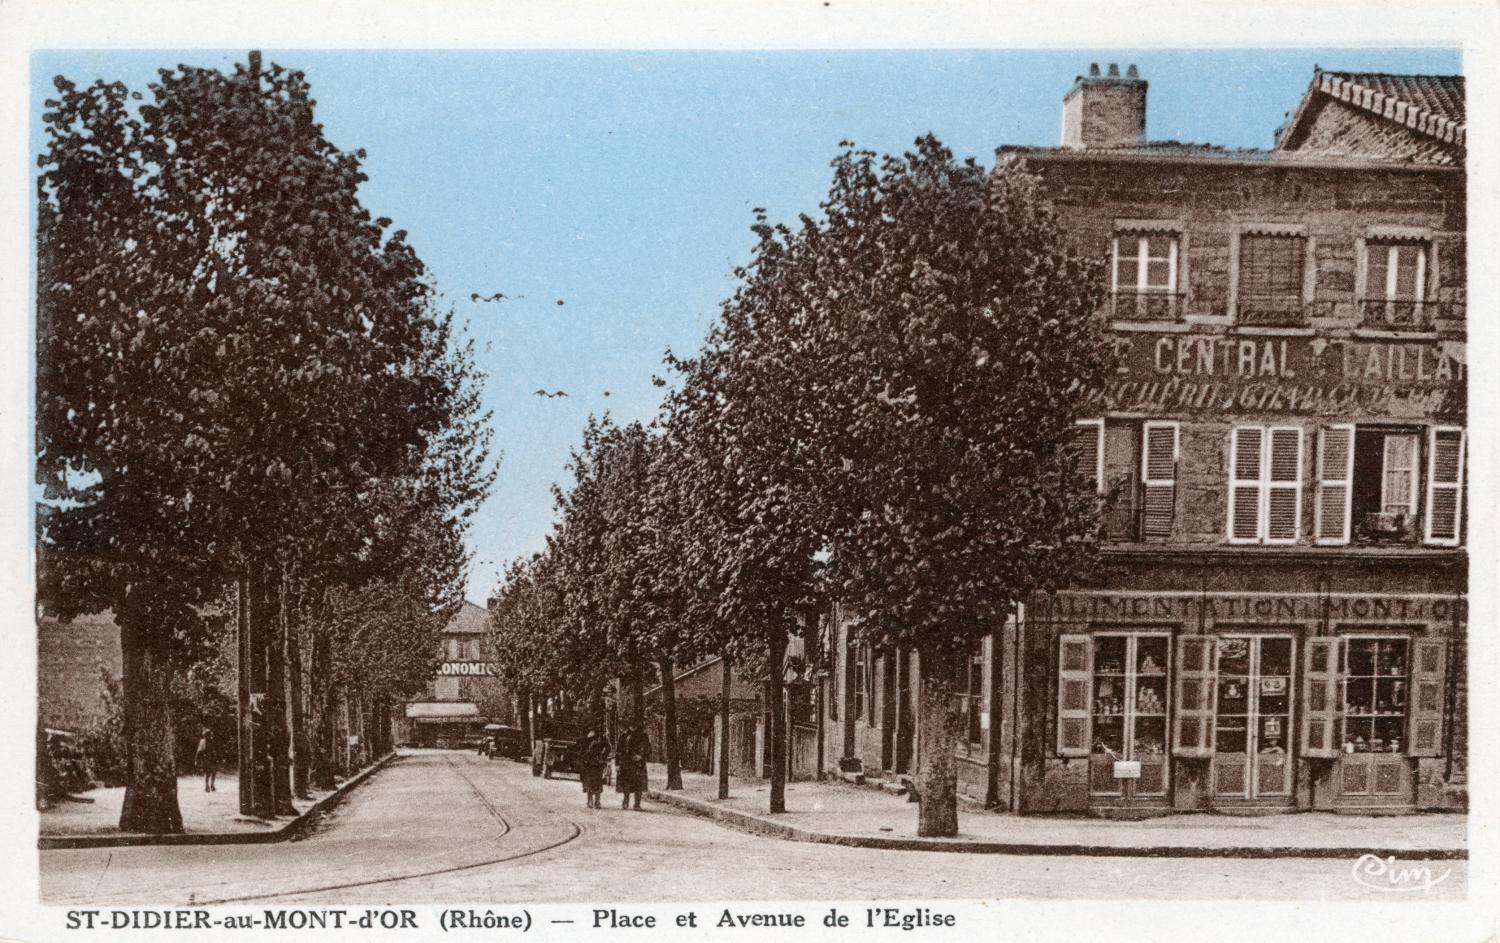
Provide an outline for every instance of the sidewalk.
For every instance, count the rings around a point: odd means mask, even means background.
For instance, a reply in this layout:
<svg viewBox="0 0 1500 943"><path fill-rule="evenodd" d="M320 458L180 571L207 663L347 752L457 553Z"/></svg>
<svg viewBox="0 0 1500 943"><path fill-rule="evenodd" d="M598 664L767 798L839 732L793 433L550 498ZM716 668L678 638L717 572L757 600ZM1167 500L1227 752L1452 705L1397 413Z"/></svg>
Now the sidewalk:
<svg viewBox="0 0 1500 943"><path fill-rule="evenodd" d="M205 792L201 775L187 775L178 777L178 801L183 820L183 832L174 834L125 833L117 830L125 791L123 787L97 788L80 795L94 802L60 801L39 814L39 849L48 849L153 844L232 844L282 841L293 836L310 818L338 801L349 790L390 761L395 753L380 759L330 790L313 791L309 798L292 801L298 815L265 820L239 814L237 773L219 774L214 792Z"/></svg>
<svg viewBox="0 0 1500 943"><path fill-rule="evenodd" d="M730 826L791 840L892 849L1024 855L1091 855L1100 856L1356 858L1366 853L1408 859L1467 859L1466 815L1426 814L1381 817L1312 813L1242 816L1215 814L1178 814L1133 821L1081 817L1023 816L959 809L960 835L950 839L916 837L917 807L903 798L836 780L788 783L785 814L768 815L769 782L731 778L729 800L717 800L717 777L684 772L684 791L665 792L665 767L652 764L650 797L683 811L705 816Z"/></svg>

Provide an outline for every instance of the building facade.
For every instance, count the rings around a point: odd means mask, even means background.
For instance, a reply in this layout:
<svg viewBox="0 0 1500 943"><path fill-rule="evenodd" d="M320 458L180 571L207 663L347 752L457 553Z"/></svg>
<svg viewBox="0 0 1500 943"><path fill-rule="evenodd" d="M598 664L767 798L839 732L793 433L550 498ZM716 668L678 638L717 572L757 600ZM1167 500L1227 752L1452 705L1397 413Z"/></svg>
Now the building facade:
<svg viewBox="0 0 1500 943"><path fill-rule="evenodd" d="M495 676L488 648L488 611L467 601L445 627L440 641L441 653L437 670L422 697L404 705L393 721L393 739L398 745L424 747L454 748L477 743L485 723L515 724L515 705L507 690Z"/></svg>
<svg viewBox="0 0 1500 943"><path fill-rule="evenodd" d="M1104 574L1092 584L1033 599L975 650L963 699L969 734L960 751L960 792L979 803L1011 811L1131 814L1175 810L1406 810L1462 807L1466 801L1466 409L1464 99L1460 77L1318 73L1270 151L1242 151L1145 139L1146 81L1114 67L1079 77L1065 98L1062 148L1000 148L999 157L1037 174L1077 250L1109 261L1107 317L1121 366L1077 426L1082 468L1109 500ZM897 775L913 771L921 740L913 709L920 670L909 652L847 643L847 617L840 617L824 722L841 735L845 765Z"/></svg>

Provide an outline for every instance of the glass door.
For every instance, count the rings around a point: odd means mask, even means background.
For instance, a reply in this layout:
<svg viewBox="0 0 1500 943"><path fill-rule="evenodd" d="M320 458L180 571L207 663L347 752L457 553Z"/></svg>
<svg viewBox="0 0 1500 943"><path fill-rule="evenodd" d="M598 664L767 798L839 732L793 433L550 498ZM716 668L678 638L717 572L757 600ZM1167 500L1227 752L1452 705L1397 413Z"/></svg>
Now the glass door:
<svg viewBox="0 0 1500 943"><path fill-rule="evenodd" d="M1344 646L1344 689L1343 754L1340 764L1340 796L1386 798L1396 801L1409 801L1412 791L1410 771L1404 756L1409 684L1408 639L1396 637L1347 637Z"/></svg>
<svg viewBox="0 0 1500 943"><path fill-rule="evenodd" d="M1169 638L1165 635L1097 635L1094 640L1093 712L1092 727L1094 740L1090 761L1090 791L1095 795L1128 798L1164 797L1167 789L1167 676ZM1116 761L1132 761L1140 763L1139 777L1116 777Z"/></svg>
<svg viewBox="0 0 1500 943"><path fill-rule="evenodd" d="M1290 636L1221 636L1218 643L1217 660L1218 694L1215 729L1214 792L1220 797L1246 799L1290 795L1291 786L1291 764L1288 750L1291 715L1293 642Z"/></svg>

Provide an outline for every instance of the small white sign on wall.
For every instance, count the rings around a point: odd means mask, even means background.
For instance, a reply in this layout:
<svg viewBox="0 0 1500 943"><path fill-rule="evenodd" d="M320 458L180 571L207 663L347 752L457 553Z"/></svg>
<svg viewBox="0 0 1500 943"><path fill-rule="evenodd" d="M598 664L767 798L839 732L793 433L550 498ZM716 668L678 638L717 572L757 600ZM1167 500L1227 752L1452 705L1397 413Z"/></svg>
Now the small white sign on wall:
<svg viewBox="0 0 1500 943"><path fill-rule="evenodd" d="M1139 761L1116 761L1113 766L1113 774L1115 779L1138 779L1141 775L1141 765Z"/></svg>

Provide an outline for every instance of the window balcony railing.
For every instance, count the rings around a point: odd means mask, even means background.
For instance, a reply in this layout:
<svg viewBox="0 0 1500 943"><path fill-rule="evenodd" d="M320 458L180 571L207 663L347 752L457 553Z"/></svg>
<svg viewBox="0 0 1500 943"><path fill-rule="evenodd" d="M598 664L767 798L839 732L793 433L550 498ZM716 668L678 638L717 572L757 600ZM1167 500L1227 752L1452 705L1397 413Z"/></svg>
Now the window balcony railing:
<svg viewBox="0 0 1500 943"><path fill-rule="evenodd" d="M1242 298L1238 302L1236 317L1237 322L1243 325L1277 327L1297 327L1309 325L1311 313L1309 306L1300 298Z"/></svg>
<svg viewBox="0 0 1500 943"><path fill-rule="evenodd" d="M1112 319L1132 321L1174 322L1180 319L1183 295L1164 291L1118 291L1110 294L1109 313Z"/></svg>
<svg viewBox="0 0 1500 943"><path fill-rule="evenodd" d="M1421 331L1431 330L1436 319L1454 317L1455 313L1442 302L1377 298L1363 299L1358 302L1362 326L1373 329Z"/></svg>

